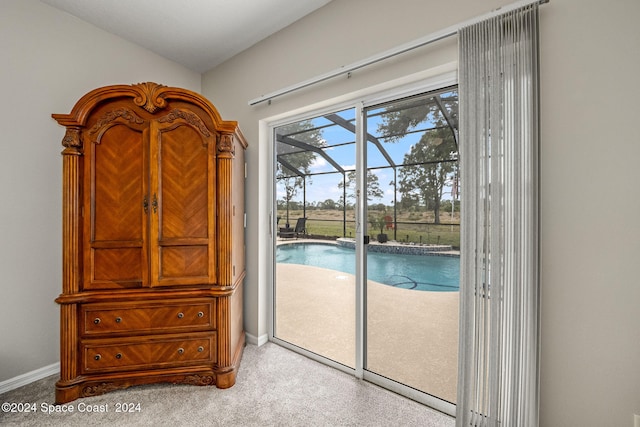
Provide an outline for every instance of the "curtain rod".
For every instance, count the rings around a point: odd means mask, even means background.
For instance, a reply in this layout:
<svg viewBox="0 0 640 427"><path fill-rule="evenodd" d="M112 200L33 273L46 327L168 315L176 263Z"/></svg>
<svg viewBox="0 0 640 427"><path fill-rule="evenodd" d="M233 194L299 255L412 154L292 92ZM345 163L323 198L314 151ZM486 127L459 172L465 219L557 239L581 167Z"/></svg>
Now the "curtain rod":
<svg viewBox="0 0 640 427"><path fill-rule="evenodd" d="M256 98L248 101L248 105L252 106L295 91L330 79L387 59L457 34L459 29L513 10L533 4L544 4L549 2L549 0L521 0L507 5L503 6L488 13L454 25L433 33L362 60L315 77Z"/></svg>

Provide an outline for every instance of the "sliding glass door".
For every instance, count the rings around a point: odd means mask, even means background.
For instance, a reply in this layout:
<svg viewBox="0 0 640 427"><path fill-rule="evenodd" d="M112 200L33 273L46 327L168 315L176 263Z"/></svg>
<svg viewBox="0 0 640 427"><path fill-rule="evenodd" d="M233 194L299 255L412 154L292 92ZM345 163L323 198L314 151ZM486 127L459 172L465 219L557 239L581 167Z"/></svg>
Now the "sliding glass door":
<svg viewBox="0 0 640 427"><path fill-rule="evenodd" d="M274 337L350 368L355 368L355 334L356 328L355 305L355 256L353 247L346 249L337 245L337 240L355 236L354 196L355 145L354 132L355 110L351 108L314 117L275 128L274 132L276 168L275 179L275 224Z"/></svg>
<svg viewBox="0 0 640 427"><path fill-rule="evenodd" d="M367 190L367 215L370 239L366 252L367 275L366 286L366 333L365 370L452 403L456 401L459 281L459 206L456 202L457 171L458 165L456 134L457 112L457 94L454 88L365 108Z"/></svg>
<svg viewBox="0 0 640 427"><path fill-rule="evenodd" d="M446 408L455 408L457 373L459 261L459 222L457 124L457 88L452 87L382 103L362 102L352 108L326 112L273 128L274 154L274 240L273 339L372 381L427 403L444 402Z"/></svg>

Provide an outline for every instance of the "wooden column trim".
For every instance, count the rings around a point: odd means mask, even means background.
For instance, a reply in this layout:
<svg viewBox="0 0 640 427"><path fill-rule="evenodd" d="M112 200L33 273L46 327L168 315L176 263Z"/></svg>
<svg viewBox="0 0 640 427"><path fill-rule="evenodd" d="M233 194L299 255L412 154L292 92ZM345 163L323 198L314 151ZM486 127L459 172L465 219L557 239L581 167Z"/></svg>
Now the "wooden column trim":
<svg viewBox="0 0 640 427"><path fill-rule="evenodd" d="M217 372L223 372L227 371L231 364L230 339L230 322L229 317L230 307L229 303L230 301L230 297L226 296L224 297L220 297L217 302L218 317L217 321L218 339L218 343Z"/></svg>
<svg viewBox="0 0 640 427"><path fill-rule="evenodd" d="M63 257L62 276L62 295L78 293L80 289L80 280L82 276L80 260L81 232L82 219L81 214L81 182L82 144L79 127L68 127L61 144L66 148L62 151L63 161L63 225L62 248ZM77 351L77 315L76 304L61 304L60 336L61 344L60 349L61 371L58 387L68 384L78 376Z"/></svg>
<svg viewBox="0 0 640 427"><path fill-rule="evenodd" d="M79 292L80 266L79 259L81 240L81 202L80 198L82 146L80 138L80 130L76 128L68 128L62 143L65 148L62 153L63 157L63 231L62 241L63 257L63 281L62 286L63 294Z"/></svg>
<svg viewBox="0 0 640 427"><path fill-rule="evenodd" d="M234 214L234 207L232 204L232 166L235 155L233 133L221 133L218 141L217 150L217 222L218 250L217 255L218 275L217 286L232 286L234 282L233 278L232 253L232 242Z"/></svg>

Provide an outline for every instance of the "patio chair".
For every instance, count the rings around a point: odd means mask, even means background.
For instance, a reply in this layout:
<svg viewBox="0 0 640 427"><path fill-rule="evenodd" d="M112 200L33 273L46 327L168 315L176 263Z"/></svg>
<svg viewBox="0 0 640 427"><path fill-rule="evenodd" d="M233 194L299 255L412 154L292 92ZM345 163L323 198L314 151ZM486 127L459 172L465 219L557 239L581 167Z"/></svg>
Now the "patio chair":
<svg viewBox="0 0 640 427"><path fill-rule="evenodd" d="M393 220L391 216L385 216L384 219L386 227L387 230L395 228L394 227Z"/></svg>
<svg viewBox="0 0 640 427"><path fill-rule="evenodd" d="M301 236L304 237L306 236L306 218L302 217L304 218L298 218L296 224L294 231L295 235L296 238Z"/></svg>

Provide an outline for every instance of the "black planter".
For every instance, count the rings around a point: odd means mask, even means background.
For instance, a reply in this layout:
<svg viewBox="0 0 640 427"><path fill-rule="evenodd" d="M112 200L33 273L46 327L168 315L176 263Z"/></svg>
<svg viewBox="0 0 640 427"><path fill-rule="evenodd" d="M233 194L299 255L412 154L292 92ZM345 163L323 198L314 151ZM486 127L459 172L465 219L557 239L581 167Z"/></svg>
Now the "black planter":
<svg viewBox="0 0 640 427"><path fill-rule="evenodd" d="M384 243L388 241L388 235L383 233L377 235L377 241L380 243Z"/></svg>

